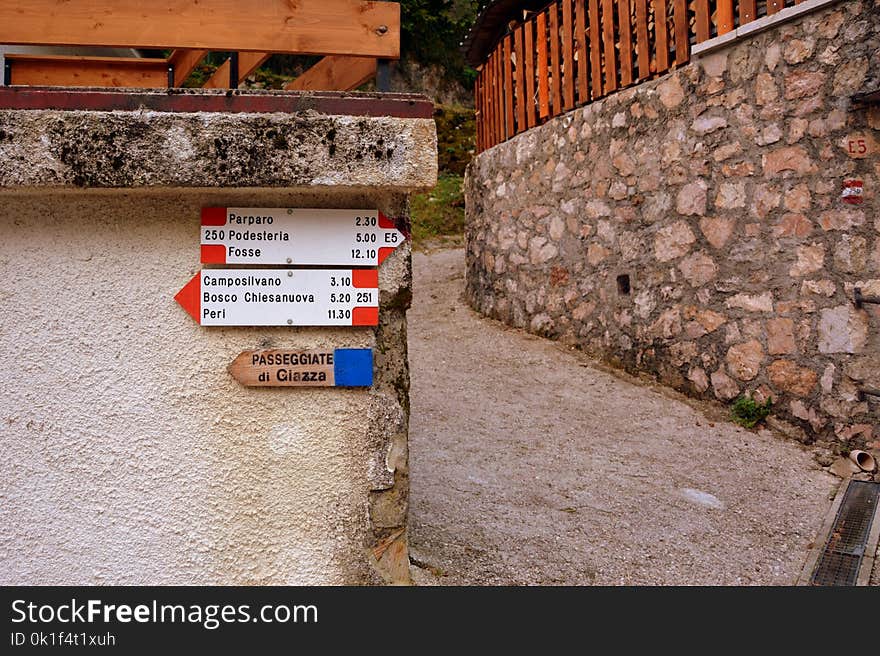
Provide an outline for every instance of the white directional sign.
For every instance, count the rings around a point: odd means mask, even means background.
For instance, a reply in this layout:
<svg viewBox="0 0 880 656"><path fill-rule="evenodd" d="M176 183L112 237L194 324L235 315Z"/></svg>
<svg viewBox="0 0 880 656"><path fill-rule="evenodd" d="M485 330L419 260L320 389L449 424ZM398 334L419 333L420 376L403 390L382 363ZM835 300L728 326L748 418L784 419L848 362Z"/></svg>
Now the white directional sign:
<svg viewBox="0 0 880 656"><path fill-rule="evenodd" d="M174 298L201 326L378 326L378 269L318 269L296 270L270 269L205 269L196 274Z"/></svg>
<svg viewBox="0 0 880 656"><path fill-rule="evenodd" d="M239 208L210 207L202 209L201 228L201 262L208 264L265 264L378 266L394 249L405 241L406 236L396 228L394 222L376 210L276 208Z"/></svg>

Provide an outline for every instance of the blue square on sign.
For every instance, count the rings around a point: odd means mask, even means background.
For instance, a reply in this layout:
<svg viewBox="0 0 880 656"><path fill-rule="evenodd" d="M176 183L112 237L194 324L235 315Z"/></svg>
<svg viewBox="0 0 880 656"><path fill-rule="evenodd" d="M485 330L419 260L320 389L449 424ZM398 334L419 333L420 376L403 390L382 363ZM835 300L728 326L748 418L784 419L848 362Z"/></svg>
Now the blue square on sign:
<svg viewBox="0 0 880 656"><path fill-rule="evenodd" d="M372 349L334 349L334 368L335 386L356 387L371 387L373 383L373 356Z"/></svg>

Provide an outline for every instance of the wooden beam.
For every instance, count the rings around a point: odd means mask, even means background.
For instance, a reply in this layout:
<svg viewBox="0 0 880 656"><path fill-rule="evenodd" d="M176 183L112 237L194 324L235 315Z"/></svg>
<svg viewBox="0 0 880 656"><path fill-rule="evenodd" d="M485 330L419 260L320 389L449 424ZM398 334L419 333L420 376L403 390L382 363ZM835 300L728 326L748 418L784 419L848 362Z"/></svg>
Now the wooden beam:
<svg viewBox="0 0 880 656"><path fill-rule="evenodd" d="M652 72L658 74L665 73L669 67L669 51L668 24L666 4L666 0L650 0L655 10L656 68Z"/></svg>
<svg viewBox="0 0 880 656"><path fill-rule="evenodd" d="M373 58L350 57L340 56L327 56L319 61L301 75L292 81L284 85L284 90L317 90L348 91L356 89L366 82L375 77L377 69L377 60Z"/></svg>
<svg viewBox="0 0 880 656"><path fill-rule="evenodd" d="M525 59L523 47L523 28L521 26L514 31L514 42L516 66L515 74L516 98L516 122L517 132L523 132L526 128L526 110L527 102L531 100L526 98L525 85L525 77L524 73L525 65Z"/></svg>
<svg viewBox="0 0 880 656"><path fill-rule="evenodd" d="M573 44L574 38L573 16L574 12L573 0L563 0L562 5L562 47L563 69L563 87L564 109L569 110L574 106L575 80L576 75L574 63L574 48Z"/></svg>
<svg viewBox="0 0 880 656"><path fill-rule="evenodd" d="M550 72L548 66L546 12L540 12L537 17L536 41L537 43L537 62L536 67L538 82L538 95L539 115L541 119L546 118L549 114L549 76Z"/></svg>
<svg viewBox="0 0 880 656"><path fill-rule="evenodd" d="M599 10L599 0L589 0L589 43L591 70L591 79L592 99L597 99L601 97L603 93L602 79L601 44L600 30L601 26Z"/></svg>
<svg viewBox="0 0 880 656"><path fill-rule="evenodd" d="M178 49L173 51L169 57L168 62L174 69L174 87L181 87L192 72L201 62L208 53L204 50L182 50Z"/></svg>
<svg viewBox="0 0 880 656"><path fill-rule="evenodd" d="M502 65L504 92L505 120L505 138L509 138L515 134L514 121L514 100L511 53L512 51L512 37L509 35L503 38L503 52Z"/></svg>
<svg viewBox="0 0 880 656"><path fill-rule="evenodd" d="M674 0L673 9L675 53L676 51L675 66L681 66L689 61L690 48L689 39L689 30L687 0Z"/></svg>
<svg viewBox="0 0 880 656"><path fill-rule="evenodd" d="M400 52L400 8L397 3L366 0L153 0L147 4L139 0L65 0L29 0L25 2L0 2L0 43L15 45L113 46L152 49L191 49L329 55L354 55L398 59Z"/></svg>
<svg viewBox="0 0 880 656"><path fill-rule="evenodd" d="M241 52L239 55L239 64L238 83L242 82L271 56L271 53L261 52ZM230 61L228 58L224 63L219 66L212 75L202 86L204 88L230 88Z"/></svg>
<svg viewBox="0 0 880 656"><path fill-rule="evenodd" d="M523 24L525 39L524 72L526 80L526 94L525 98L527 114L527 124L528 128L534 127L537 123L535 103L535 72L536 68L535 57L535 49L533 31L534 20L529 20Z"/></svg>
<svg viewBox="0 0 880 656"><path fill-rule="evenodd" d="M90 87L145 88L163 88L168 86L167 60L155 58L91 57L66 55L58 56L48 55L6 54L5 58L10 67L12 85Z"/></svg>

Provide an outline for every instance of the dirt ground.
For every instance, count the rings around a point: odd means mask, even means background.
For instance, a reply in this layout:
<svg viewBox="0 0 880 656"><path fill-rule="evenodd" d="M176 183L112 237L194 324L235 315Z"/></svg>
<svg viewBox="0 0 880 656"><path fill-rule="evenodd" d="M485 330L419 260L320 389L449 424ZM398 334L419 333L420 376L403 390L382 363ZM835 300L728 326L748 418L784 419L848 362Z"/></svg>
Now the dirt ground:
<svg viewBox="0 0 880 656"><path fill-rule="evenodd" d="M411 481L410 541L414 580L424 585L547 584L683 584L794 584L840 481L821 470L804 447L766 431L752 432L725 421L717 407L688 402L674 393L605 371L574 351L478 316L462 302L464 256L461 248L414 254L414 303L409 315L409 343L412 381L410 451Z"/></svg>

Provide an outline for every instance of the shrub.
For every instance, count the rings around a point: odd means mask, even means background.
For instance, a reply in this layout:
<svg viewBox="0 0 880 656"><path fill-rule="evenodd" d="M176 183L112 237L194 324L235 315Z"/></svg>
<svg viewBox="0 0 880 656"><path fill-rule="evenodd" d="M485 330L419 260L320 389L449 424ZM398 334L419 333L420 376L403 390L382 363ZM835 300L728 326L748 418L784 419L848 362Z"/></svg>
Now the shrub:
<svg viewBox="0 0 880 656"><path fill-rule="evenodd" d="M772 399L768 398L764 404L756 403L751 397L743 395L734 402L731 407L732 419L735 422L746 428L752 428L759 423L767 418L770 412L772 404Z"/></svg>

